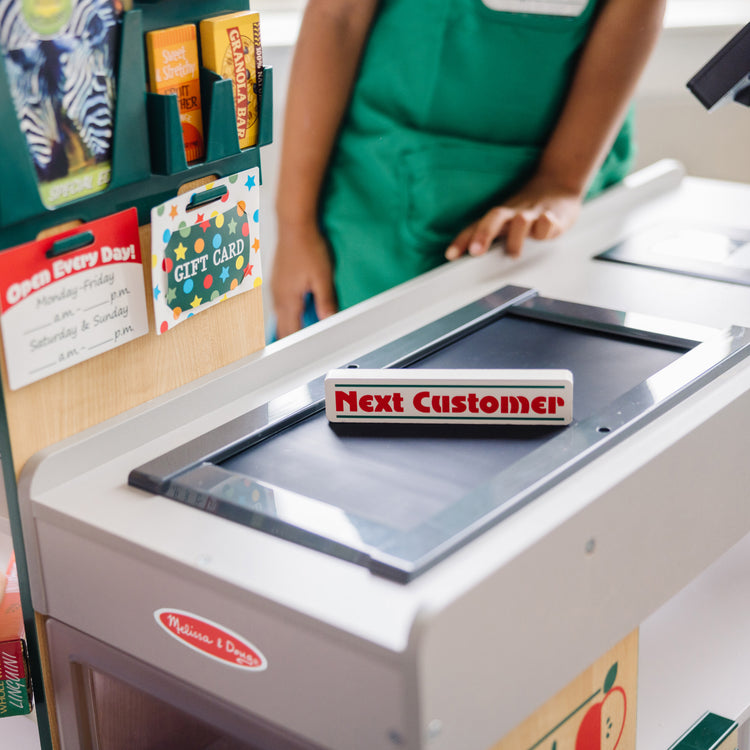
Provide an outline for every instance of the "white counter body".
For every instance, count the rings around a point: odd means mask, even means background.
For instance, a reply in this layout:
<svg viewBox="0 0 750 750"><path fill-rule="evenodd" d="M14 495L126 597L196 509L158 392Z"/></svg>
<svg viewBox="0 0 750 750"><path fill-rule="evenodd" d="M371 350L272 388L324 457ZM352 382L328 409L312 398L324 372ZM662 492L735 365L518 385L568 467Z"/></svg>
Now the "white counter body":
<svg viewBox="0 0 750 750"><path fill-rule="evenodd" d="M750 668L750 464L746 437L750 414L750 361L741 363L407 585L376 577L363 568L127 486L129 470L275 397L299 398L310 380L508 283L531 287L548 297L714 327L750 326L750 287L594 260L593 256L625 236L659 221L750 230L750 186L685 178L675 164L659 163L587 206L577 226L552 244L529 243L520 261L506 258L497 249L482 258L457 261L270 346L258 354L37 454L23 471L19 487L35 609L271 726L331 750L406 748L485 750L631 630L641 625L638 748L667 747L704 709L739 718L750 702L745 676ZM243 636L265 654L268 669L252 673L232 669L185 649L156 625L153 612L165 607L199 614ZM704 645L732 638L730 653L703 659L699 678L683 660L664 667L676 643ZM693 609L733 622L731 632L693 623ZM700 586L701 574L723 581L726 587Z"/></svg>

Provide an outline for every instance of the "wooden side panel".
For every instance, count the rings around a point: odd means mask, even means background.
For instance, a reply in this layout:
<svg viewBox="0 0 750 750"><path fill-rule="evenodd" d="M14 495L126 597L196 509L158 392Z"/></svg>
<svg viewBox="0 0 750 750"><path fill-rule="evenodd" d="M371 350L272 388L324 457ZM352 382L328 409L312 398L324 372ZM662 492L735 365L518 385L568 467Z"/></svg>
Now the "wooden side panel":
<svg viewBox="0 0 750 750"><path fill-rule="evenodd" d="M571 682L567 686L497 743L490 750L590 750L635 750L638 658L638 631L635 630Z"/></svg>
<svg viewBox="0 0 750 750"><path fill-rule="evenodd" d="M156 336L152 307L148 303L151 286L150 269L150 226L140 228L149 321L149 333L131 342L15 391L9 391L4 356L2 360L2 383L16 477L28 459L39 450L248 355L264 346L262 295L260 287L233 297L198 314L160 336Z"/></svg>

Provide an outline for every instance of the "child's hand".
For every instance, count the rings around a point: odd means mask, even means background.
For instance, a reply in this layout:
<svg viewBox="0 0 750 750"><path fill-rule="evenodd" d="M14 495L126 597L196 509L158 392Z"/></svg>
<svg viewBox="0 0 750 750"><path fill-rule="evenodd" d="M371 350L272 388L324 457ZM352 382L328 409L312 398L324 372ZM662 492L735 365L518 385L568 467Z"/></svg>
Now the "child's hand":
<svg viewBox="0 0 750 750"><path fill-rule="evenodd" d="M560 235L574 223L580 212L582 198L580 194L542 177L535 177L505 203L489 210L485 215L458 234L445 252L446 260L454 260L467 253L474 256L485 254L494 240L501 237L505 237L505 253L516 258L520 255L524 241L529 237L538 240L552 239Z"/></svg>
<svg viewBox="0 0 750 750"><path fill-rule="evenodd" d="M322 319L336 312L338 308L334 291L332 266L327 244L315 225L303 226L287 226L279 224L279 237L275 254L271 286L277 321L276 336L280 338L301 329L305 295L312 293L318 318Z"/></svg>

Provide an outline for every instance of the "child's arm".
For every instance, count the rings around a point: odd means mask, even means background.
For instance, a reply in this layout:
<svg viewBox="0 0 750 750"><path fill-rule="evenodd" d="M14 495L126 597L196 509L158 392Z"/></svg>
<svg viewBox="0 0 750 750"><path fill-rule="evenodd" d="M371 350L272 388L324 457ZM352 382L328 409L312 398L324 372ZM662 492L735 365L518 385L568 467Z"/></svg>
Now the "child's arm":
<svg viewBox="0 0 750 750"><path fill-rule="evenodd" d="M278 235L272 278L272 289L277 317L277 336L284 336L300 328L305 294L313 292L318 318L326 317L337 310L328 247L318 228L318 202L321 187L338 128L346 107L378 0L308 0L294 55L287 99L277 201Z"/></svg>
<svg viewBox="0 0 750 750"><path fill-rule="evenodd" d="M589 182L605 158L618 132L640 75L660 32L666 0L605 0L586 43L559 120L544 151L534 176L520 191L503 205L495 207L456 237L446 252L446 259L452 260L468 252L473 255L485 253L495 238L504 237L506 252L513 256L519 255L525 238L549 239L557 236L571 226L577 217Z"/></svg>

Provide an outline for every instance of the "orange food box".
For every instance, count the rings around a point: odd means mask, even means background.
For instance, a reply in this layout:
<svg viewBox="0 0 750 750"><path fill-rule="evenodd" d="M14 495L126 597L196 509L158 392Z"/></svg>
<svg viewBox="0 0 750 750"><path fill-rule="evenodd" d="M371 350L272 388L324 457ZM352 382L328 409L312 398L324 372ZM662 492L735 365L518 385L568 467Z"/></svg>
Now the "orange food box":
<svg viewBox="0 0 750 750"><path fill-rule="evenodd" d="M15 559L15 555L13 554L7 567L4 591L0 593L0 641L17 638L23 638L25 634L20 596L20 592Z"/></svg>
<svg viewBox="0 0 750 750"><path fill-rule="evenodd" d="M240 148L245 148L257 144L259 121L259 104L261 93L263 67L259 13L249 10L205 19L200 22L201 58L204 67L232 81L238 135Z"/></svg>
<svg viewBox="0 0 750 750"><path fill-rule="evenodd" d="M184 25L155 30L146 34L149 69L149 85L151 92L164 95L173 94L177 95L187 162L191 162L203 158L205 153L201 106L199 62L196 27L192 23Z"/></svg>

